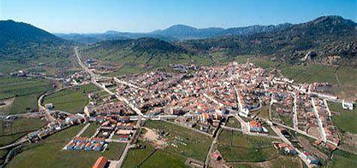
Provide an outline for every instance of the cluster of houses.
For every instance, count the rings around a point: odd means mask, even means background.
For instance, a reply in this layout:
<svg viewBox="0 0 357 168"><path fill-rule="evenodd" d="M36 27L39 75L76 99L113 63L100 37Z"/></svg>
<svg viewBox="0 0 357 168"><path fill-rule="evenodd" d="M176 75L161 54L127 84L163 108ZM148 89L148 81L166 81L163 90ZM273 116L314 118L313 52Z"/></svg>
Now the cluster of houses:
<svg viewBox="0 0 357 168"><path fill-rule="evenodd" d="M115 88L116 95L126 98L128 102L136 107L147 116L158 116L173 115L177 116L175 122L185 126L198 129L205 132L209 133L223 121L228 115L237 114L246 117L250 116L252 111L258 110L263 106L267 106L271 105L273 113L278 115L278 120L273 116L273 121L277 121L290 127L285 119L292 120L297 121L296 125L298 129L314 136L320 136L313 134L312 130L321 127L319 122L321 121L328 140L338 144L339 140L337 132L331 121L331 114L325 101L338 98L323 98L317 93L325 88L330 86L326 83L302 84L298 84L293 81L283 77L275 71L270 72L264 69L257 67L251 63L239 64L233 62L227 65L212 67L195 67L180 65L171 65L174 69L183 73L176 74L174 73L157 71L123 77L123 80L139 87L133 87L126 84L120 84L112 81L102 82L105 87L110 89ZM130 109L127 104L120 102L112 102L108 100L104 104L88 109L89 120L100 122L101 126L97 137L107 138L127 142L135 132L134 122L131 122L131 116L135 117L135 112ZM268 131L259 120L251 120L247 125L249 131L255 133L267 133ZM276 143L275 147L287 154L296 154L296 150L292 146L282 143ZM313 156L306 153L306 158L311 161L311 164L315 164L316 160ZM351 104L345 103L343 107L350 109ZM316 103L317 115L313 109ZM189 73L184 73L189 70L196 70ZM317 102L312 104L312 98Z"/></svg>
<svg viewBox="0 0 357 168"><path fill-rule="evenodd" d="M49 123L44 127L36 131L27 134L27 138L31 141L35 142L48 136L74 125L80 124L86 122L86 119L82 114L70 115L69 116L65 114L59 113L54 113L50 115L52 115L56 116L57 120Z"/></svg>
<svg viewBox="0 0 357 168"><path fill-rule="evenodd" d="M298 154L294 147L288 144L280 142L273 142L273 146L278 150L287 155L296 155Z"/></svg>
<svg viewBox="0 0 357 168"><path fill-rule="evenodd" d="M260 122L255 120L251 120L248 125L248 129L250 132L263 133L268 133L268 130L264 127L263 126Z"/></svg>
<svg viewBox="0 0 357 168"><path fill-rule="evenodd" d="M75 137L66 147L67 150L77 150L94 151L102 151L106 146L107 145L104 138L95 138L79 137Z"/></svg>

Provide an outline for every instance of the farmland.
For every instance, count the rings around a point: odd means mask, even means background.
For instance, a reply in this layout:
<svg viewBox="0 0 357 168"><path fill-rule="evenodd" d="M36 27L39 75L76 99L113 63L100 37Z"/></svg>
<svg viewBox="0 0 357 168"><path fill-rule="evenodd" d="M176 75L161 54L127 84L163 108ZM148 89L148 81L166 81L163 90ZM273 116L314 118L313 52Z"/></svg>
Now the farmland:
<svg viewBox="0 0 357 168"><path fill-rule="evenodd" d="M154 121L149 121L145 123L145 127L159 131L163 131L169 134L163 138L167 139L168 146L163 149L156 149L148 142L144 141L139 143L147 147L144 149L134 149L130 150L126 159L124 163L124 167L134 167L140 164L142 168L143 167L153 167L165 164L166 166L173 167L186 167L184 164L187 158L192 158L197 160L204 161L208 151L211 142L211 138L205 135L201 135L194 132L188 129L179 127L173 124L164 122Z"/></svg>
<svg viewBox="0 0 357 168"><path fill-rule="evenodd" d="M88 93L90 93L97 90L97 88L93 85L83 85L85 86L81 86L72 88L68 88L50 95L45 97L44 104L49 103L53 103L55 109L62 110L67 112L74 113L82 112L85 105L86 106L87 105L89 101L88 97Z"/></svg>
<svg viewBox="0 0 357 168"><path fill-rule="evenodd" d="M352 111L342 109L341 104L333 103L329 103L330 110L335 112L339 112L339 114L334 116L333 115L333 120L337 127L341 129L346 132L350 132L356 134L357 132L357 124L356 126L357 120L357 110L356 108Z"/></svg>
<svg viewBox="0 0 357 168"><path fill-rule="evenodd" d="M70 151L62 150L65 144L69 142L83 126L76 126L67 129L52 136L42 142L38 144L32 144L24 148L22 153L18 154L10 163L8 166L10 168L25 168L29 165L36 167L48 167L59 168L66 167L87 168L91 166L96 160L100 156L104 156L110 159L115 159L119 158L121 153L126 145L118 143L113 143L109 145L107 150L104 153L91 151L92 152L88 152L82 151L81 152L75 151ZM59 159L62 162L58 162ZM32 159L27 159L30 157Z"/></svg>
<svg viewBox="0 0 357 168"><path fill-rule="evenodd" d="M218 149L222 154L226 161L231 162L261 162L265 161L270 160L279 156L279 155L272 145L272 139L270 139L259 137L248 136L244 135L239 132L223 131L219 136L219 140Z"/></svg>
<svg viewBox="0 0 357 168"><path fill-rule="evenodd" d="M29 78L24 78L4 77L0 77L0 100L4 100L10 98L15 98L13 102L8 106L0 109L0 113L11 114L26 113L24 112L36 111L37 107L37 98L43 93L51 89L51 85L49 81Z"/></svg>

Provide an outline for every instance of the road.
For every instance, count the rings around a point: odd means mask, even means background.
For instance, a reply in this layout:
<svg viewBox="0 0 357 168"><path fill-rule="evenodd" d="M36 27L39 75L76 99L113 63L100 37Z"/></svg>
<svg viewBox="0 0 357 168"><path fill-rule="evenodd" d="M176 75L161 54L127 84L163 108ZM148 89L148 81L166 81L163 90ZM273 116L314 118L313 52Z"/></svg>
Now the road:
<svg viewBox="0 0 357 168"><path fill-rule="evenodd" d="M95 78L98 77L96 74L91 71L84 65L79 56L78 47L75 47L74 49L77 60L79 64L85 71L89 73L91 77Z"/></svg>
<svg viewBox="0 0 357 168"><path fill-rule="evenodd" d="M209 96L205 93L203 93L203 96L211 101L216 104L220 106L221 107L225 106L224 105L213 98Z"/></svg>
<svg viewBox="0 0 357 168"><path fill-rule="evenodd" d="M240 116L237 114L233 116L239 121L242 128L242 132L246 134L248 134L250 131L248 125L249 124L242 119L241 120Z"/></svg>
<svg viewBox="0 0 357 168"><path fill-rule="evenodd" d="M332 114L330 110L326 99L323 99L324 104L326 107L328 114L329 117L332 117Z"/></svg>
<svg viewBox="0 0 357 168"><path fill-rule="evenodd" d="M84 65L79 56L78 47L75 47L74 50L75 50L75 54L77 58L79 64L86 72L90 74L91 78L92 76L91 83L92 83L96 86L102 89L111 95L115 95L115 96L118 100L123 102L129 106L134 112L141 116L143 116L142 112L132 104L125 98L114 93L108 89L104 86L98 83L96 80L102 78L102 77L96 74L91 71Z"/></svg>
<svg viewBox="0 0 357 168"><path fill-rule="evenodd" d="M298 129L298 125L297 110L297 97L295 93L293 92L291 92L294 98L293 105L293 127L294 129Z"/></svg>
<svg viewBox="0 0 357 168"><path fill-rule="evenodd" d="M143 115L141 111L132 104L125 98L114 93L108 89L104 86L98 83L96 80L102 78L102 77L96 74L91 71L84 65L79 56L78 50L78 46L73 49L75 50L75 54L77 58L79 64L84 70L90 74L91 78L91 83L92 83L96 86L102 89L111 95L115 95L115 96L118 100L123 102L129 106L133 111L139 115L138 120L136 125L138 130L136 131L133 137L137 134L139 134L138 129L139 131L141 127L141 122L144 115ZM121 167L126 156L129 150L132 146L132 145L128 143L125 148L124 152L122 153L120 158L116 165L117 168L119 168ZM120 80L116 78L114 78L115 81L120 83L129 85L129 86L138 88L140 88L136 86Z"/></svg>
<svg viewBox="0 0 357 168"><path fill-rule="evenodd" d="M215 148L214 146L215 146L218 141L218 138L222 130L223 129L219 128L218 129L213 140L209 149L209 151L206 157L204 167L207 168L209 167L210 157L211 154Z"/></svg>
<svg viewBox="0 0 357 168"><path fill-rule="evenodd" d="M313 109L315 116L317 119L318 124L320 132L321 137L322 135L322 139L325 143L327 140L325 130L324 131L323 125L318 112L317 108L315 104L314 98L311 98L311 102L313 107Z"/></svg>
<svg viewBox="0 0 357 168"><path fill-rule="evenodd" d="M285 137L278 128L272 125L271 126L272 130L279 136L281 140L282 140L286 143L292 146L293 146L291 142L286 138ZM305 163L307 167L311 168L312 167L306 159L305 155L298 149L296 148L294 149L297 151L298 155L301 159Z"/></svg>
<svg viewBox="0 0 357 168"><path fill-rule="evenodd" d="M116 77L112 78L114 79L114 81L120 84L123 84L128 86L131 87L135 88L139 90L147 91L147 89L142 88L135 85L122 80L120 80Z"/></svg>
<svg viewBox="0 0 357 168"><path fill-rule="evenodd" d="M20 139L20 140L11 144L4 146L0 147L0 150L11 148L19 145L28 141L27 139L23 138Z"/></svg>
<svg viewBox="0 0 357 168"><path fill-rule="evenodd" d="M75 137L80 137L83 133L90 125L90 123L89 123L83 127L80 131L80 133L79 131Z"/></svg>
<svg viewBox="0 0 357 168"><path fill-rule="evenodd" d="M45 113L46 119L47 121L52 122L56 121L56 120L50 113L50 111L43 106L42 105L43 99L47 94L48 93L43 93L45 94L42 94L39 98L37 102L38 104L39 111L43 111Z"/></svg>

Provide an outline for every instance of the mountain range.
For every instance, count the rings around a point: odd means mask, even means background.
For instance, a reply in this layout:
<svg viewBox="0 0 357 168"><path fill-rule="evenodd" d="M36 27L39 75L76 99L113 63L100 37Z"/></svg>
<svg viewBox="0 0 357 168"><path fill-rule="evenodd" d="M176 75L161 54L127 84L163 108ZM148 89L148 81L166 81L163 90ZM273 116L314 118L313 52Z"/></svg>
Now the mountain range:
<svg viewBox="0 0 357 168"><path fill-rule="evenodd" d="M26 66L40 62L51 67L59 68L69 64L75 65L70 57L73 53L72 46L81 46L83 52L92 57L113 63L146 66L162 66L172 63L202 63L214 59L213 56L218 56L223 60L231 60L241 55L263 56L275 60L291 63L318 63L339 65L344 64L357 66L357 24L350 20L337 16L324 16L308 22L299 24L284 24L272 26L252 26L226 29L218 28L211 28L199 29L183 25L176 25L169 28L148 33L126 33L111 31L101 34L80 34L54 35L29 24L9 20L0 22L0 64L8 64L7 60Z"/></svg>
<svg viewBox="0 0 357 168"><path fill-rule="evenodd" d="M293 24L285 23L287 24L272 25L266 26L258 25L243 27L227 28L229 29L219 28L204 28L200 29L193 27L185 25L174 25L166 29L162 30L157 30L152 32L146 33L132 33L128 32L108 31L104 33L100 33L78 34L74 33L66 34L59 33L55 35L64 39L78 42L86 44L89 44L101 41L108 40L133 39L141 38L145 37L156 38L167 41L179 41L193 39L200 39L217 37L221 36L240 35L248 35L256 33L278 31L289 27Z"/></svg>

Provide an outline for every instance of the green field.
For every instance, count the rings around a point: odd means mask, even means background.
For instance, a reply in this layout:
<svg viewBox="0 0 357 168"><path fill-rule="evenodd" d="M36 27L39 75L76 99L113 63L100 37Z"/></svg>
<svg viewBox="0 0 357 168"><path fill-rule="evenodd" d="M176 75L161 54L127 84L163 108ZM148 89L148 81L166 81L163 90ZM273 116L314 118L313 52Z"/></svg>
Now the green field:
<svg viewBox="0 0 357 168"><path fill-rule="evenodd" d="M229 127L237 128L241 128L240 122L235 118L234 117L230 117L226 123L226 126Z"/></svg>
<svg viewBox="0 0 357 168"><path fill-rule="evenodd" d="M14 121L10 124L12 125L6 128L3 128L3 122L4 121L0 120L0 147L3 146L10 144L20 138L24 136L28 133L32 131L34 131L44 126L45 122L39 119L18 119ZM8 151L9 150L0 150L0 164L3 162Z"/></svg>
<svg viewBox="0 0 357 168"><path fill-rule="evenodd" d="M167 167L173 167L177 168L182 167L187 167L184 163L186 159L186 158L181 155L174 153L169 152L164 149L160 150L155 150L153 146L148 143L144 142L140 142L140 144L144 145L147 147L144 149L132 149L129 151L127 156L123 164L123 168L134 168L138 166L139 165L144 168L157 167L164 165Z"/></svg>
<svg viewBox="0 0 357 168"><path fill-rule="evenodd" d="M98 129L100 125L96 123L91 123L91 124L81 135L81 137L89 137L93 136L97 129L97 127Z"/></svg>
<svg viewBox="0 0 357 168"><path fill-rule="evenodd" d="M89 85L85 85L83 86L66 89L63 90L50 95L45 97L44 102L44 104L51 103L53 103L55 109L56 109L72 113L76 113L83 112L83 108L88 104L89 100L87 94L98 90L98 88L91 84Z"/></svg>
<svg viewBox="0 0 357 168"><path fill-rule="evenodd" d="M261 162L273 159L279 156L278 152L273 148L272 143L273 139L266 138L262 137L250 136L244 135L239 132L235 131L228 131L224 130L219 136L218 150L220 151L224 159L229 162Z"/></svg>
<svg viewBox="0 0 357 168"><path fill-rule="evenodd" d="M122 66L117 70L111 73L105 75L108 76L120 76L124 75L135 74L140 73L145 71L146 70L142 67L138 65L133 65L125 64Z"/></svg>
<svg viewBox="0 0 357 168"><path fill-rule="evenodd" d="M334 115L332 119L336 126L344 131L349 132L356 134L357 132L357 108L353 108L355 109L352 111L343 109L341 104L339 103L335 103L329 102L328 104L331 111L337 112L341 112L340 113L339 115Z"/></svg>
<svg viewBox="0 0 357 168"><path fill-rule="evenodd" d="M9 168L26 168L30 166L38 168L49 168L47 167L56 168L70 167L81 168L87 168L92 166L99 156L104 156L110 159L119 159L120 156L125 147L125 144L117 143L110 143L107 150L104 153L91 151L92 152L80 151L73 151L61 150L80 130L83 126L81 126L76 126L69 128L54 135L42 141L41 143L28 145L24 148L22 153L18 154L8 165Z"/></svg>
<svg viewBox="0 0 357 168"><path fill-rule="evenodd" d="M179 154L185 157L189 157L193 158L197 160L204 161L206 157L208 151L212 140L212 138L205 135L200 134L186 128L185 128L169 123L157 121L149 121L145 123L145 126L150 128L152 129L156 129L170 133L169 134L166 138L167 138L169 142L173 142L174 143L178 141L180 141L177 148L170 146L165 149L165 151L167 151ZM181 143L181 142L187 144L185 145L179 144Z"/></svg>
<svg viewBox="0 0 357 168"><path fill-rule="evenodd" d="M262 108L256 111L254 111L250 112L250 115L256 117L254 116L262 118L269 119L269 106L262 106Z"/></svg>
<svg viewBox="0 0 357 168"><path fill-rule="evenodd" d="M352 67L347 66L343 66L337 67L325 65L316 64L300 65L295 65L279 62L275 62L268 60L264 58L254 58L254 57L249 60L256 65L266 69L271 70L275 68L281 70L282 75L286 77L294 80L297 82L304 83L323 82L327 82L335 86L329 90L331 93L336 95L342 98L348 98L357 99L357 69ZM241 62L245 62L248 57L244 56L240 57L240 56L236 58Z"/></svg>
<svg viewBox="0 0 357 168"><path fill-rule="evenodd" d="M9 106L0 109L0 113L11 114L26 113L24 112L36 111L37 107L37 100L40 95L46 91L51 90L51 85L49 81L36 79L26 78L4 77L0 77L0 99L4 99L11 98L15 97L14 102Z"/></svg>
<svg viewBox="0 0 357 168"><path fill-rule="evenodd" d="M255 162L247 163L231 163L231 165L235 168L263 168L267 167L272 168L301 168L304 164L298 157L286 156L280 156L276 158L269 161L263 162L253 163Z"/></svg>
<svg viewBox="0 0 357 168"><path fill-rule="evenodd" d="M357 163L357 155L355 155L345 152L338 150L333 152L332 161L328 162L329 163L325 166L323 167L330 168L354 168Z"/></svg>
<svg viewBox="0 0 357 168"><path fill-rule="evenodd" d="M210 137L196 133L188 129L169 123L157 121L148 121L145 123L145 127L158 130L167 132L168 134L165 138L169 141L169 145L163 149L155 150L153 146L147 142L139 142L147 147L144 149L134 149L130 150L126 159L123 167L135 167L140 164L140 167L159 167L160 165L164 165L168 167L186 167L184 164L187 158L192 158L197 160L204 161L210 146L212 139ZM171 144L176 144L177 147L172 146Z"/></svg>
<svg viewBox="0 0 357 168"><path fill-rule="evenodd" d="M23 118L25 119L20 119L14 120L10 126L4 129L2 126L4 121L0 120L0 125L1 123L0 130L0 146L3 146L9 144L14 141L32 131L34 131L40 128L45 125L45 121L38 119L27 119Z"/></svg>

